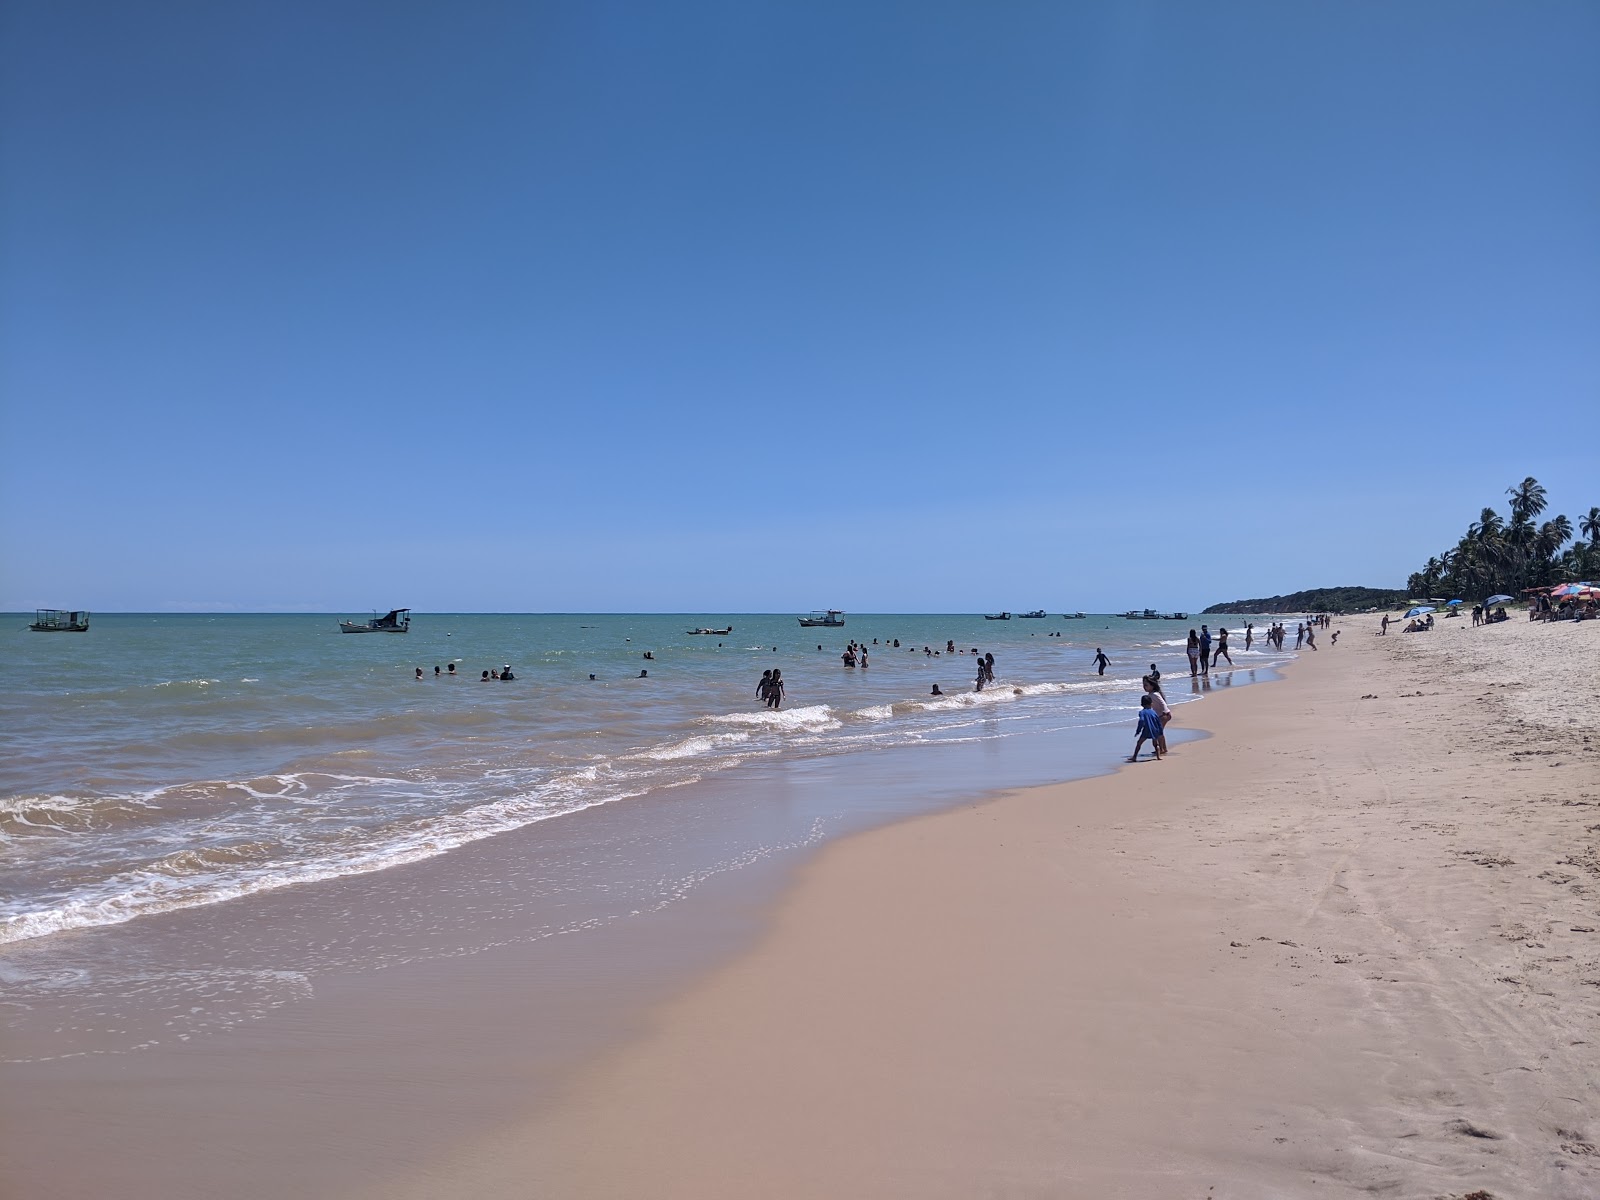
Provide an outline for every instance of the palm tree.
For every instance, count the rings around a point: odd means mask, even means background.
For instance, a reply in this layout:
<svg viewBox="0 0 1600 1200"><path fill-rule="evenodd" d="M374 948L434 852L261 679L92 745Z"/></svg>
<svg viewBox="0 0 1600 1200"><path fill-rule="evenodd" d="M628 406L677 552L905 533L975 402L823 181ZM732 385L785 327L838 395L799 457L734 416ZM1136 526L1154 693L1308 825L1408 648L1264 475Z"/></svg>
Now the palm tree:
<svg viewBox="0 0 1600 1200"><path fill-rule="evenodd" d="M1588 513L1580 518L1579 525L1580 532L1592 544L1600 541L1600 507L1591 507Z"/></svg>
<svg viewBox="0 0 1600 1200"><path fill-rule="evenodd" d="M1511 497L1513 522L1521 519L1530 521L1541 513L1546 506L1546 489L1530 476L1524 479L1521 484L1508 488L1506 494Z"/></svg>

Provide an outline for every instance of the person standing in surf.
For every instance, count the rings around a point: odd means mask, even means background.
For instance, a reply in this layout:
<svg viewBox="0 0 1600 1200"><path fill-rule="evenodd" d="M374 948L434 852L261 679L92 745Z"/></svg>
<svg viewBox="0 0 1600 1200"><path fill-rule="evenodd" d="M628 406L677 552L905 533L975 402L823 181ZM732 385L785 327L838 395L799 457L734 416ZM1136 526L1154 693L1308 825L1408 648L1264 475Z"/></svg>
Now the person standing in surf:
<svg viewBox="0 0 1600 1200"><path fill-rule="evenodd" d="M1211 659L1212 636L1207 625L1202 624L1199 640L1200 660L1200 670L1202 675L1209 674Z"/></svg>
<svg viewBox="0 0 1600 1200"><path fill-rule="evenodd" d="M785 694L785 688L781 676L781 669L773 669L767 687L766 706L771 709L779 709Z"/></svg>
<svg viewBox="0 0 1600 1200"><path fill-rule="evenodd" d="M1105 672L1106 667L1110 665L1110 661L1101 648L1097 647L1096 654L1092 661L1097 667L1098 675L1103 676Z"/></svg>
<svg viewBox="0 0 1600 1200"><path fill-rule="evenodd" d="M1191 669L1191 678L1199 675L1199 641L1197 632L1191 628L1188 633L1187 646L1187 654Z"/></svg>
<svg viewBox="0 0 1600 1200"><path fill-rule="evenodd" d="M1215 652L1213 658L1213 663L1218 664L1225 657L1230 667L1232 666L1231 656L1228 651L1228 646L1227 642L1228 632L1225 628L1219 628Z"/></svg>

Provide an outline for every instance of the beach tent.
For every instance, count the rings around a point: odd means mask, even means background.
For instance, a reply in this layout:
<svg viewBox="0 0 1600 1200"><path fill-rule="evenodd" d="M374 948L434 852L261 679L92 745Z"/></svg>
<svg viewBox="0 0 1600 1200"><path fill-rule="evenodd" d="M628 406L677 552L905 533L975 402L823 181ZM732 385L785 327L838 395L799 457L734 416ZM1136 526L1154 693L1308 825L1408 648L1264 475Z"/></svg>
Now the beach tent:
<svg viewBox="0 0 1600 1200"><path fill-rule="evenodd" d="M1485 605L1492 605L1514 601L1514 597L1500 593L1500 595L1492 596L1485 601Z"/></svg>
<svg viewBox="0 0 1600 1200"><path fill-rule="evenodd" d="M1410 609L1403 615L1403 619L1424 615L1435 611L1434 606L1422 605Z"/></svg>

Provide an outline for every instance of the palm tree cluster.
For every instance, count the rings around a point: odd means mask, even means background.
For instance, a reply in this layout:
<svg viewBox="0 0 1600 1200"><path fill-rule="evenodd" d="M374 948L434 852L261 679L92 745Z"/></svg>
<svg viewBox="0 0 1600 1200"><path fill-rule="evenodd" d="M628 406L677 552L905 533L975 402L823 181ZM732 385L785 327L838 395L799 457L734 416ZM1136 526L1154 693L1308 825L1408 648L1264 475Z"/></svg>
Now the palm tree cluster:
<svg viewBox="0 0 1600 1200"><path fill-rule="evenodd" d="M1476 600L1494 593L1519 595L1523 590L1570 581L1592 580L1600 575L1600 507L1591 507L1577 524L1578 540L1574 540L1574 524L1563 514L1539 523L1538 519L1547 508L1546 489L1531 476L1506 491L1511 500L1509 521L1487 506L1454 547L1428 560L1422 569L1409 577L1407 587L1412 597L1453 597Z"/></svg>

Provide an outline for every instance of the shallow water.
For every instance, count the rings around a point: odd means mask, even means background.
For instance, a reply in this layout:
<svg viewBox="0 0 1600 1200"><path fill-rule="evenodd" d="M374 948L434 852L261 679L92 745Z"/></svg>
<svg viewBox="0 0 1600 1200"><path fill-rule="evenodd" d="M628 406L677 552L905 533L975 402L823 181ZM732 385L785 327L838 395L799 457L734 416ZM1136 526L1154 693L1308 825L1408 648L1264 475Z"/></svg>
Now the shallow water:
<svg viewBox="0 0 1600 1200"><path fill-rule="evenodd" d="M471 952L505 938L525 940L581 930L671 903L711 876L798 852L831 834L993 790L1104 771L1127 749L1142 671L1157 662L1176 706L1191 698L1179 624L1105 618L984 621L981 616L851 616L845 629L801 629L793 616L507 616L418 614L408 635L339 635L335 618L311 616L97 616L88 635L13 633L0 785L0 984L28 1057L120 1050L238 1022L304 995L315 972ZM949 641L996 654L997 683L974 694L972 655L928 654ZM1282 659L1256 648L1210 685L1247 682ZM775 713L753 699L762 670L782 669L789 700ZM868 644L870 668L845 669L838 656L849 639ZM480 672L510 662L516 680L480 682ZM417 868L428 863L429 903L415 901ZM686 630L732 622L730 636L692 636ZM1102 678L1090 662L1098 645L1114 663Z"/></svg>

